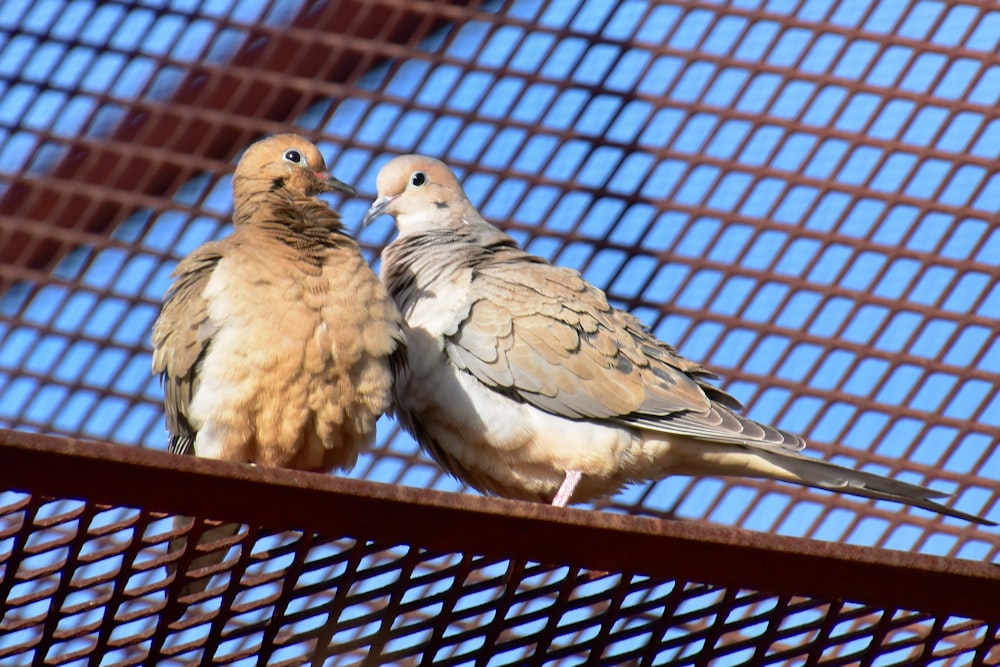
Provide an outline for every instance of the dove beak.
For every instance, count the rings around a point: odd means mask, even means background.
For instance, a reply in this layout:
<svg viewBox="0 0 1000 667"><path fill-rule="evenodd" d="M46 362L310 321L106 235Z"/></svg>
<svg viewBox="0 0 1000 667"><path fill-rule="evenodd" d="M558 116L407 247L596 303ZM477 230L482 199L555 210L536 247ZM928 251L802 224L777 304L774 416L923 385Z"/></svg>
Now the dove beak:
<svg viewBox="0 0 1000 667"><path fill-rule="evenodd" d="M329 173L323 172L316 172L315 176L319 182L325 186L326 191L330 192L337 191L353 197L358 195L357 191L350 185L341 181Z"/></svg>
<svg viewBox="0 0 1000 667"><path fill-rule="evenodd" d="M362 226L366 227L377 218L386 213L389 206L394 202L398 195L384 196L376 199L372 204L366 213L362 222Z"/></svg>

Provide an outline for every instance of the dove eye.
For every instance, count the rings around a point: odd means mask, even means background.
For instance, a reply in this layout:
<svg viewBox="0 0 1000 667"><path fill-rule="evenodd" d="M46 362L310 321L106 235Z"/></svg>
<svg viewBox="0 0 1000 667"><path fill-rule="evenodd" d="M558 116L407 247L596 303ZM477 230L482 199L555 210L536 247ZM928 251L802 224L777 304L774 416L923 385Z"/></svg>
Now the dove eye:
<svg viewBox="0 0 1000 667"><path fill-rule="evenodd" d="M427 182L427 178L425 172L418 171L413 173L410 180L412 185L416 187L419 187L423 185Z"/></svg>
<svg viewBox="0 0 1000 667"><path fill-rule="evenodd" d="M293 149L288 149L284 154L284 159L290 162L297 164L302 162L302 157L301 153L297 150Z"/></svg>

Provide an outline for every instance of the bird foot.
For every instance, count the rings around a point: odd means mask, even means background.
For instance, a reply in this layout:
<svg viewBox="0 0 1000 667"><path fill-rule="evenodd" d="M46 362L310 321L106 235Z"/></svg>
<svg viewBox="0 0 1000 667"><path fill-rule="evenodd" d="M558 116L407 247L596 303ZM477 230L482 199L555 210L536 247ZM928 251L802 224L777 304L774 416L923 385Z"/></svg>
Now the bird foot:
<svg viewBox="0 0 1000 667"><path fill-rule="evenodd" d="M552 505L558 507L565 507L570 500L578 483L582 477L582 473L579 471L571 470L566 472L565 477L552 502Z"/></svg>

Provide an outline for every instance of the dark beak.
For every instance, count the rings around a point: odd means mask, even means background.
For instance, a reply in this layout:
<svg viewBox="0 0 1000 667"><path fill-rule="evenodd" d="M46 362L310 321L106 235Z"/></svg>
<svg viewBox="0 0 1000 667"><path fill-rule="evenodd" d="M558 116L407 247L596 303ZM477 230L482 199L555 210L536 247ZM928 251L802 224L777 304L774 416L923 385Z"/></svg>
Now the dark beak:
<svg viewBox="0 0 1000 667"><path fill-rule="evenodd" d="M395 195L393 196L384 196L377 199L373 202L363 218L362 226L366 227L377 218L384 214L393 201L399 196Z"/></svg>
<svg viewBox="0 0 1000 667"><path fill-rule="evenodd" d="M325 187L325 191L330 192L339 192L355 198L358 194L354 187L341 181L329 173L317 172L316 177Z"/></svg>

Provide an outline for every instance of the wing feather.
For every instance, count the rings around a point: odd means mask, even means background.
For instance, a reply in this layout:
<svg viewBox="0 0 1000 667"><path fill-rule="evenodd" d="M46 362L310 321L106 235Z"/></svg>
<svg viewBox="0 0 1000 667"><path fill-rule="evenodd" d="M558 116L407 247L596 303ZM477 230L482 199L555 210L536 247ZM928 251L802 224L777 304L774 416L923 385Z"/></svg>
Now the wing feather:
<svg viewBox="0 0 1000 667"><path fill-rule="evenodd" d="M553 266L508 244L498 252L481 255L474 269L470 308L451 334L445 336L445 349L453 362L488 386L551 413L573 419L612 421L623 425L711 441L797 451L805 445L801 437L752 421L734 412L742 407L734 398L708 381L716 377L701 365L681 357L674 348L658 340L636 317L609 304L604 293L584 280L576 271Z"/></svg>
<svg viewBox="0 0 1000 667"><path fill-rule="evenodd" d="M576 272L541 263L505 262L477 266L470 311L444 343L450 357L485 384L557 414L574 418L605 419L640 413L663 415L692 410L705 411L711 404L698 382L677 366L648 355L643 348L657 342L632 318L610 306L602 292L586 283Z"/></svg>
<svg viewBox="0 0 1000 667"><path fill-rule="evenodd" d="M204 291L212 272L221 258L219 243L208 243L198 249L179 263L172 275L174 282L168 291L160 314L153 328L152 341L153 347L152 370L161 377L164 393L165 416L170 437L168 451L181 454L193 454L197 429L189 422L189 410L192 398L197 389L198 368L208 349L216 328L209 316Z"/></svg>

